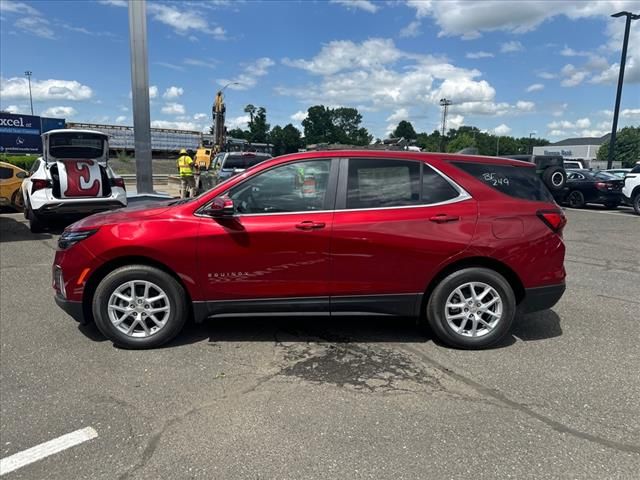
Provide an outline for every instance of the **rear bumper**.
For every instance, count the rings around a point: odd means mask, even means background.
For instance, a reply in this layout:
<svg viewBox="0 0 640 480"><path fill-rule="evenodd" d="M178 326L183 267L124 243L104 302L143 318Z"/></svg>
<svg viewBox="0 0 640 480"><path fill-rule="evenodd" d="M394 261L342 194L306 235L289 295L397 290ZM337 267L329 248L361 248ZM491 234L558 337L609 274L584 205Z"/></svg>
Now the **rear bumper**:
<svg viewBox="0 0 640 480"><path fill-rule="evenodd" d="M565 283L555 285L525 289L525 297L519 305L518 308L523 313L529 313L548 309L554 306L560 299L565 291L566 287Z"/></svg>
<svg viewBox="0 0 640 480"><path fill-rule="evenodd" d="M71 301L64 298L58 294L55 294L55 300L56 304L76 321L82 324L86 324L86 320L84 317L83 306L82 302L76 301Z"/></svg>

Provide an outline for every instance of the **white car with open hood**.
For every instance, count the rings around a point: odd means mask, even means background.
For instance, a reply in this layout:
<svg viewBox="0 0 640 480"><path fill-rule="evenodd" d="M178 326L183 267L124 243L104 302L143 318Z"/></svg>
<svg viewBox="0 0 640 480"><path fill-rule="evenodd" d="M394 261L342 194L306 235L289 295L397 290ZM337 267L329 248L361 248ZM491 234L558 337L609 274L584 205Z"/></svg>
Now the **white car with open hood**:
<svg viewBox="0 0 640 480"><path fill-rule="evenodd" d="M126 191L123 179L115 174L108 164L108 136L102 132L87 130L62 129L48 131L42 135L43 145L43 156L36 160L21 187L25 204L24 213L33 232L41 231L52 219L60 217L80 217L107 210L123 207L127 205Z"/></svg>

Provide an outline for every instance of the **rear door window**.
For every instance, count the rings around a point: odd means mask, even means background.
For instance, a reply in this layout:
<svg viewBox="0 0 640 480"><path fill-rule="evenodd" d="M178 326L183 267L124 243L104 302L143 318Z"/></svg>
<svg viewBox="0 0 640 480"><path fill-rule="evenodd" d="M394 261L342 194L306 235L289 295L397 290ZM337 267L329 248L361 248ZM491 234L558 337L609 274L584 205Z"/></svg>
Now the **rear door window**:
<svg viewBox="0 0 640 480"><path fill-rule="evenodd" d="M456 167L473 176L478 180L496 190L509 196L526 200L552 202L553 197L537 174L535 168L506 165L500 165L464 162L452 162Z"/></svg>

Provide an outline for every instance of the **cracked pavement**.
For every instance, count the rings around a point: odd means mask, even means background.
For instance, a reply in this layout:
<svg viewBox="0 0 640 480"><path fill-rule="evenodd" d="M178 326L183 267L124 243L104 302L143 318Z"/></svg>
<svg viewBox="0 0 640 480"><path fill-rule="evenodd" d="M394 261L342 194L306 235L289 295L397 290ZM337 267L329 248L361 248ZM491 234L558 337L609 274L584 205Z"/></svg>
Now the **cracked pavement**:
<svg viewBox="0 0 640 480"><path fill-rule="evenodd" d="M0 214L0 459L77 429L92 426L99 437L5 475L6 479L193 479L275 479L574 478L635 479L640 468L640 334L638 329L640 294L640 217L607 214L594 211L568 211L569 224L566 230L568 290L554 310L518 318L512 335L497 348L483 351L462 351L442 347L416 328L411 320L381 317L340 317L218 318L201 325L192 325L167 347L150 351L117 350L91 326L81 328L54 305L50 284L50 267L57 234L30 235L20 215Z"/></svg>

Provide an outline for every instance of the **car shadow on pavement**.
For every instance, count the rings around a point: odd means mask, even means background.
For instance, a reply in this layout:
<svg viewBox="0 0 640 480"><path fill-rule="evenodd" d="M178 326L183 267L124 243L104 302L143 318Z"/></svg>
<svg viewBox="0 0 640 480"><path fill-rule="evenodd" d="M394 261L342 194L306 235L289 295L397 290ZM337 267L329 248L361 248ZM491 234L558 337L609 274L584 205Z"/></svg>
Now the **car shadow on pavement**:
<svg viewBox="0 0 640 480"><path fill-rule="evenodd" d="M523 315L518 315L515 320L514 325L512 329L511 336L526 342L531 341L544 340L561 336L563 333L560 322L560 318L554 310L544 310L544 311Z"/></svg>
<svg viewBox="0 0 640 480"><path fill-rule="evenodd" d="M7 242L27 241L37 239L48 239L52 238L51 232L36 234L32 233L26 223L15 218L15 216L8 216L0 215L0 242Z"/></svg>

